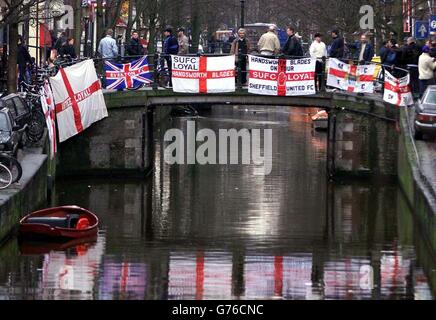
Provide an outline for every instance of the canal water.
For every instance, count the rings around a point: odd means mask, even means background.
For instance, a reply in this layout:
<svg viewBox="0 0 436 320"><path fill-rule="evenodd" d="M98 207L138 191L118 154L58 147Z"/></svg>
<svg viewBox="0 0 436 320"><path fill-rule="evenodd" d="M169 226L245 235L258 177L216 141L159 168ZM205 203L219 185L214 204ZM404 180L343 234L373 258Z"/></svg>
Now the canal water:
<svg viewBox="0 0 436 320"><path fill-rule="evenodd" d="M326 176L327 134L312 130L309 114L314 114L317 110L279 107L273 108L222 106L201 112L195 120L197 129L208 128L216 132L220 129L272 129L272 173L267 176L259 175L259 165L167 165L164 161L164 134L168 128L186 129L189 118L171 118L156 131L156 154L154 175L146 182L114 180L70 180L57 182L55 201L58 205L76 204L90 209L101 218L100 233L93 243L84 244L36 246L13 239L0 249L0 299L312 299L432 299L431 278L435 276L435 266L413 221L405 200L396 184L384 181L360 182L329 182Z"/></svg>

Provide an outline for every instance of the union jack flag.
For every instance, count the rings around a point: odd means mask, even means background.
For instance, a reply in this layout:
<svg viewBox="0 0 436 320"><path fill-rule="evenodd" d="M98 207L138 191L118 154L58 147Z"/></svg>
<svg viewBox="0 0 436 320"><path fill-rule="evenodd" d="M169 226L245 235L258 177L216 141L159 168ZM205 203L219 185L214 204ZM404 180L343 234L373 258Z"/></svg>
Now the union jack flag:
<svg viewBox="0 0 436 320"><path fill-rule="evenodd" d="M117 64L112 62L106 61L105 62L106 84L106 88L110 90L119 90L127 88L132 88L136 87L145 83L152 83L152 74L149 69L147 57L142 58L131 62L126 64Z"/></svg>

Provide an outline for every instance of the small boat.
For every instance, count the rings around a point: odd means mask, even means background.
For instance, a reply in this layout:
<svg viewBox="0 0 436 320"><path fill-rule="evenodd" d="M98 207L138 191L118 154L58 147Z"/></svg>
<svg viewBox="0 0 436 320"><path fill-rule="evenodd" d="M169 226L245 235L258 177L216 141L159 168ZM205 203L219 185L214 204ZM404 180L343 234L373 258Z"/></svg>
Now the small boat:
<svg viewBox="0 0 436 320"><path fill-rule="evenodd" d="M20 220L19 235L24 238L41 239L48 240L88 238L97 235L99 220L97 216L88 210L75 206L62 206L64 207L59 207L42 210L31 213Z"/></svg>
<svg viewBox="0 0 436 320"><path fill-rule="evenodd" d="M324 109L313 116L312 117L312 121L314 129L319 131L323 131L328 130L328 114Z"/></svg>

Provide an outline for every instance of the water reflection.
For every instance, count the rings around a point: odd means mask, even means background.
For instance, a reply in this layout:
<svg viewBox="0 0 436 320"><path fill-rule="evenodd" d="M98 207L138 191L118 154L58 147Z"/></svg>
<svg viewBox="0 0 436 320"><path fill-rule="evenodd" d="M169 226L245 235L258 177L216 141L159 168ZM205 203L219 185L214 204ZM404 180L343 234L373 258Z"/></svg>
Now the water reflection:
<svg viewBox="0 0 436 320"><path fill-rule="evenodd" d="M41 286L43 299L68 299L72 297L75 299L92 299L96 277L101 267L101 262L105 246L105 239L101 236L97 241L97 243L88 248L86 245L81 245L63 252L53 251L44 255L42 266L42 277Z"/></svg>
<svg viewBox="0 0 436 320"><path fill-rule="evenodd" d="M334 184L327 182L325 172L326 135L312 132L307 110L280 108L273 112L257 108L248 110L234 107L203 113L197 128L212 128L271 127L274 131L274 159L272 175L265 177L253 176L254 166L166 166L161 156L165 147L160 138L156 144L156 168L153 179L147 183L107 181L70 181L57 184L57 203L61 205L73 203L96 212L101 219L101 229L96 243L76 245L69 249L48 247L38 253L34 247L22 248L15 239L0 249L0 299L194 299L429 299L433 298L428 275L434 267L428 260L424 266L415 245L424 253L422 242L405 217L411 217L402 204L402 196L396 185L357 183ZM175 119L167 126L185 128L187 120Z"/></svg>

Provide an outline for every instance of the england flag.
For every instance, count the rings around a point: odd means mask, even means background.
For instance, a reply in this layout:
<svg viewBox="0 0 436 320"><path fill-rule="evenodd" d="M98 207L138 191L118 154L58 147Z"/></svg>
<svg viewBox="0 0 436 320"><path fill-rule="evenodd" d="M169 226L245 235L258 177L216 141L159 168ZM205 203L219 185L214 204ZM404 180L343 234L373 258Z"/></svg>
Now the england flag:
<svg viewBox="0 0 436 320"><path fill-rule="evenodd" d="M413 96L409 85L410 79L409 74L404 77L398 79L386 70L385 69L384 101L399 106L408 106L413 104Z"/></svg>
<svg viewBox="0 0 436 320"><path fill-rule="evenodd" d="M128 88L134 88L144 84L152 83L152 74L150 71L147 56L140 59L126 64L117 64L109 61L105 61L106 84L106 88L110 90L120 90Z"/></svg>

